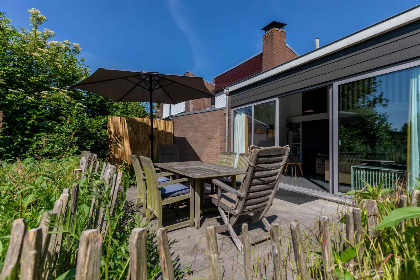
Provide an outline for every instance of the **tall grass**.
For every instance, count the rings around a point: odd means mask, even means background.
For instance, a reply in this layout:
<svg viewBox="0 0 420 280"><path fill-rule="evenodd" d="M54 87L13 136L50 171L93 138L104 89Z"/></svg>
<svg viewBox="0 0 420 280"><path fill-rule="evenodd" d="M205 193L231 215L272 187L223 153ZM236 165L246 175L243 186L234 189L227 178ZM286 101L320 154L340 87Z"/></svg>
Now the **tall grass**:
<svg viewBox="0 0 420 280"><path fill-rule="evenodd" d="M64 236L61 253L56 255L56 261L51 269L50 278L70 279L74 277L77 251L80 236L82 231L89 227L89 214L92 198L96 196L106 211L107 220L109 224L108 231L104 236L104 241L101 265L101 279L123 279L127 278L129 260L128 241L133 228L147 226L147 222L138 217L135 207L126 203L126 192L131 182L135 181L131 172L124 167L123 190L119 193L114 211L109 210L109 192L111 188L106 189L104 184L99 178L99 174L93 173L76 182L79 183L79 194L77 204L77 210L74 222L70 227L68 216L66 221L52 221L53 227L58 229ZM79 166L80 157L69 157L50 159L38 159L30 158L23 160L0 162L0 271L2 268L8 245L12 222L16 219L23 218L29 229L38 227L42 216L45 212L53 209L54 202L59 198L64 188L71 188L76 181L73 175L73 170ZM161 273L155 230L150 226L147 237L148 271L148 278L153 279ZM184 272L176 268L176 274L180 277ZM95 189L100 191L94 192Z"/></svg>
<svg viewBox="0 0 420 280"><path fill-rule="evenodd" d="M49 159L39 159L29 158L22 161L18 159L13 162L7 162L5 161L0 163L0 236L9 235L11 226L13 219L24 218L29 228L37 227L41 217L44 212L52 209L54 203L59 197L63 189L71 187L73 180L73 169L77 166L79 158L75 157L65 157L67 158Z"/></svg>

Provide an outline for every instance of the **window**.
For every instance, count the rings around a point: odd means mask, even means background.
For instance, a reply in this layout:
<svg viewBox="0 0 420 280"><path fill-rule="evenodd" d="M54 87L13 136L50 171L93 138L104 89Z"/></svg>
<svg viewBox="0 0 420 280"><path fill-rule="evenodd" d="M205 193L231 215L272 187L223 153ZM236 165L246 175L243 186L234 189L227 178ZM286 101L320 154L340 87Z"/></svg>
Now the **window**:
<svg viewBox="0 0 420 280"><path fill-rule="evenodd" d="M233 127L234 132L233 151L237 153L247 153L249 147L252 143L252 107L250 106L240 109L234 110L233 116L234 124L234 129Z"/></svg>
<svg viewBox="0 0 420 280"><path fill-rule="evenodd" d="M244 153L248 152L248 148L251 144L263 147L273 146L277 145L278 140L277 133L278 132L276 127L278 118L277 111L277 106L278 100L277 99L266 102L255 104L233 110L233 136L232 147L234 152L240 153Z"/></svg>
<svg viewBox="0 0 420 280"><path fill-rule="evenodd" d="M267 147L275 145L276 131L275 127L276 123L276 101L274 100L269 102L258 104L254 106L254 136L253 141L254 145L262 147Z"/></svg>
<svg viewBox="0 0 420 280"><path fill-rule="evenodd" d="M410 187L415 185L420 172L420 147L419 143L420 129L420 66L364 79L344 84L338 86L339 118L339 171L339 192L346 192L353 189L362 189L366 183L373 185L384 184L384 187L395 187L396 182L403 182L406 178Z"/></svg>
<svg viewBox="0 0 420 280"><path fill-rule="evenodd" d="M226 105L226 95L222 92L223 93L219 93L215 95L215 108L224 108Z"/></svg>
<svg viewBox="0 0 420 280"><path fill-rule="evenodd" d="M163 111L162 118L164 118L185 112L185 102L179 102L181 103L173 104L163 104Z"/></svg>

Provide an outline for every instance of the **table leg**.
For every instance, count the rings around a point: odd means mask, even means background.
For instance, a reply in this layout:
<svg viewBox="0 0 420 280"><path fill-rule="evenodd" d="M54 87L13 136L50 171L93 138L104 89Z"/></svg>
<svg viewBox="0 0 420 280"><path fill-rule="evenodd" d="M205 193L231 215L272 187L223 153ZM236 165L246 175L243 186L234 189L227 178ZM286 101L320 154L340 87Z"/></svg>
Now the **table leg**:
<svg viewBox="0 0 420 280"><path fill-rule="evenodd" d="M194 227L195 221L195 181L191 179L189 181L190 187L190 191L191 195L190 200L190 227Z"/></svg>
<svg viewBox="0 0 420 280"><path fill-rule="evenodd" d="M231 176L231 187L236 190L237 189L236 180L236 175L232 175L234 176Z"/></svg>
<svg viewBox="0 0 420 280"><path fill-rule="evenodd" d="M195 226L197 229L200 228L201 209L201 196L203 180L197 179L195 181L195 200L194 204L195 208Z"/></svg>

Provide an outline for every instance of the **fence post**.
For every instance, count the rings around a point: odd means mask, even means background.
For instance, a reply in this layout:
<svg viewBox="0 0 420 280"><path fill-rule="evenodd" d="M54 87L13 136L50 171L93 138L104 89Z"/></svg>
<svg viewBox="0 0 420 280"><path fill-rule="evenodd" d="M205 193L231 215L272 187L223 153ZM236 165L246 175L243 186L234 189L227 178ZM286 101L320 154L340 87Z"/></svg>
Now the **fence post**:
<svg viewBox="0 0 420 280"><path fill-rule="evenodd" d="M377 202L374 200L369 199L367 200L366 201L366 206L367 210L368 222L369 236L372 238L376 237L378 235L378 231L372 229L379 223L379 218L380 216L379 211L377 207Z"/></svg>
<svg viewBox="0 0 420 280"><path fill-rule="evenodd" d="M408 199L406 195L401 195L400 197L399 204L399 208L402 208L407 207L407 201ZM400 231L403 232L404 232L405 228L405 220L403 220L402 222L401 220L400 227Z"/></svg>
<svg viewBox="0 0 420 280"><path fill-rule="evenodd" d="M411 202L411 206L418 206L419 200L419 190L414 190L412 193Z"/></svg>
<svg viewBox="0 0 420 280"><path fill-rule="evenodd" d="M173 280L175 279L174 275L174 271L172 262L171 257L167 235L167 229L165 228L159 228L157 232L157 238L159 254L160 263L162 270L162 275L164 280Z"/></svg>
<svg viewBox="0 0 420 280"><path fill-rule="evenodd" d="M245 275L245 279L247 280L251 280L253 277L253 272L251 258L251 244L249 236L248 228L248 224L243 222L242 227L242 237L243 249L244 259Z"/></svg>
<svg viewBox="0 0 420 280"><path fill-rule="evenodd" d="M419 206L419 190L414 190L412 193L411 202L411 206ZM414 225L420 225L420 218L418 218L413 220Z"/></svg>
<svg viewBox="0 0 420 280"><path fill-rule="evenodd" d="M132 232L129 239L129 252L130 258L129 273L131 277L131 280L147 280L147 250L146 246L147 236L147 228L135 228Z"/></svg>
<svg viewBox="0 0 420 280"><path fill-rule="evenodd" d="M42 259L43 277L41 278L47 279L49 275L51 266L55 255L56 250L57 234L53 233L55 234L50 234L49 238L46 239L48 242L45 243L45 248L43 254ZM63 201L59 199L54 203L54 206L52 212L55 216L54 215L56 221L59 221L60 219L61 214L63 206ZM57 231L59 229L56 227L54 227L53 231ZM51 215L50 218L52 217Z"/></svg>
<svg viewBox="0 0 420 280"><path fill-rule="evenodd" d="M78 252L76 271L76 280L100 280L100 273L102 246L102 238L100 234L98 229L93 229L82 232L79 245Z"/></svg>
<svg viewBox="0 0 420 280"><path fill-rule="evenodd" d="M69 229L71 229L77 209L77 205L79 190L79 184L75 183L74 182L72 189L71 195L70 212Z"/></svg>
<svg viewBox="0 0 420 280"><path fill-rule="evenodd" d="M42 228L35 228L27 231L24 239L23 244L21 260L21 267L20 280L37 280L41 278L42 269L40 265L41 263L42 241Z"/></svg>
<svg viewBox="0 0 420 280"><path fill-rule="evenodd" d="M80 160L80 169L82 169L82 172L86 172L88 167L88 157L86 156L82 156Z"/></svg>
<svg viewBox="0 0 420 280"><path fill-rule="evenodd" d="M220 269L219 256L217 240L217 235L215 230L215 226L210 226L206 228L207 250L209 256L210 266L210 279L213 280L221 280L221 273Z"/></svg>
<svg viewBox="0 0 420 280"><path fill-rule="evenodd" d="M272 245L272 252L274 268L274 279L277 280L285 280L286 276L285 271L283 267L283 253L281 241L281 236L280 231L281 233L280 225L277 223L273 223L271 226L270 232L270 236Z"/></svg>
<svg viewBox="0 0 420 280"><path fill-rule="evenodd" d="M354 218L353 214L349 213L348 212L345 216L346 220L346 237L348 244L347 242L346 247L350 247L355 245L354 241L355 237L355 227ZM354 264L354 260L352 258L348 263L348 267L350 271L353 271Z"/></svg>
<svg viewBox="0 0 420 280"><path fill-rule="evenodd" d="M331 240L329 229L329 218L325 216L321 216L319 222L320 234L320 238L322 250L323 261L324 271L326 279L334 279L334 265L332 249Z"/></svg>
<svg viewBox="0 0 420 280"><path fill-rule="evenodd" d="M290 228L293 246L295 259L297 266L299 275L301 280L309 280L310 278L309 271L307 266L306 253L305 247L302 243L301 231L300 230L299 224L295 222L291 222L290 224Z"/></svg>
<svg viewBox="0 0 420 280"><path fill-rule="evenodd" d="M53 211L49 211L44 213L41 219L39 226L41 228L42 232L42 256L44 255L49 245L49 243L51 235L49 232L52 229L50 224L51 222L51 217L54 221L55 219L55 213L51 212Z"/></svg>
<svg viewBox="0 0 420 280"><path fill-rule="evenodd" d="M354 245L355 230L354 227L354 218L352 214L348 213L345 215L346 221L346 237L348 244L346 244L346 247L349 247Z"/></svg>
<svg viewBox="0 0 420 280"><path fill-rule="evenodd" d="M26 233L26 225L23 219L17 219L12 223L11 236L9 245L4 262L2 272L1 270L0 279L3 280L7 279L12 280L17 279L18 273L19 262L20 260L23 243L24 238Z"/></svg>
<svg viewBox="0 0 420 280"><path fill-rule="evenodd" d="M363 238L363 234L361 216L361 209L359 208L353 208L353 212L354 230L355 234L354 235L354 240L355 244L358 244L362 242ZM360 245L359 247L358 254L359 258L361 258L363 251L363 245Z"/></svg>
<svg viewBox="0 0 420 280"><path fill-rule="evenodd" d="M69 198L69 194L67 193L63 193L62 195L61 193L59 200L61 200L63 204L61 209L61 213L57 215L60 217L58 219L60 224L66 220L67 208ZM63 233L58 233L56 239L56 247L55 251L59 253L60 253L61 247L62 245ZM69 192L68 188L67 191Z"/></svg>

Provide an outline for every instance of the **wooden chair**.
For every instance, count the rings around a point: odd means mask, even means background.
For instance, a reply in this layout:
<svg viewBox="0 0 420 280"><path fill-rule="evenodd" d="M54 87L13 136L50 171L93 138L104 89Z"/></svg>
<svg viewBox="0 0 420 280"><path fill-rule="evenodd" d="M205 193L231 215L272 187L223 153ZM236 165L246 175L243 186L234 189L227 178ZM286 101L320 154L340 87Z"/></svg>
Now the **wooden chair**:
<svg viewBox="0 0 420 280"><path fill-rule="evenodd" d="M217 179L211 181L218 187L217 194L210 195L213 203L217 206L223 220L224 224L216 227L218 233L229 231L237 248L242 252L242 243L232 228L237 222L240 216L245 215L251 215L251 222L254 223L261 219L268 231L270 226L265 216L272 203L279 184L281 175L290 151L289 146L260 148L251 145L251 153L247 170L239 190L233 189L228 185Z"/></svg>
<svg viewBox="0 0 420 280"><path fill-rule="evenodd" d="M231 152L221 152L219 155L218 162L217 164L221 166L234 167L236 159L236 155L238 154ZM211 189L210 192L213 193L215 192L215 187L213 183L209 180L205 182L209 183L211 185Z"/></svg>
<svg viewBox="0 0 420 280"><path fill-rule="evenodd" d="M138 156L134 155L130 155L130 157L135 173L136 177L137 191L136 206L138 207L142 206L142 216L146 216L147 203L146 196L146 186L144 172L141 166ZM162 173L157 173L159 183L162 183L170 180L169 176L173 175L172 173L164 172L160 172Z"/></svg>
<svg viewBox="0 0 420 280"><path fill-rule="evenodd" d="M247 153L240 153L238 156L236 163L234 166L236 168L242 169L246 169L248 167L249 159L249 154ZM246 174L236 175L236 183L238 187L240 186ZM219 180L229 185L231 185L231 178L221 178Z"/></svg>
<svg viewBox="0 0 420 280"><path fill-rule="evenodd" d="M194 221L194 210L192 206L194 205L194 196L190 186L183 185L182 182L188 182L188 178L183 178L175 180L170 180L165 182L159 183L158 176L155 171L153 164L150 158L139 156L141 164L144 171L147 188L146 205L146 218L149 219L152 213L157 219L158 223L157 229L162 227L162 220L163 206L189 199L190 201L190 219L179 223L168 226L165 228L172 229L188 224L192 225Z"/></svg>
<svg viewBox="0 0 420 280"><path fill-rule="evenodd" d="M303 177L302 164L299 160L299 157L295 155L294 156L290 156L290 161L285 163L287 164L286 165L284 173L286 176L287 174L289 166L292 172L292 177L294 172L294 178L300 177L299 176L298 168L299 168L301 176Z"/></svg>
<svg viewBox="0 0 420 280"><path fill-rule="evenodd" d="M218 165L232 167L234 167L236 158L236 153L228 152L223 152L219 154Z"/></svg>
<svg viewBox="0 0 420 280"><path fill-rule="evenodd" d="M177 145L160 145L162 144L158 145L158 153L159 161L160 163L169 162L179 162L180 160L179 150Z"/></svg>

